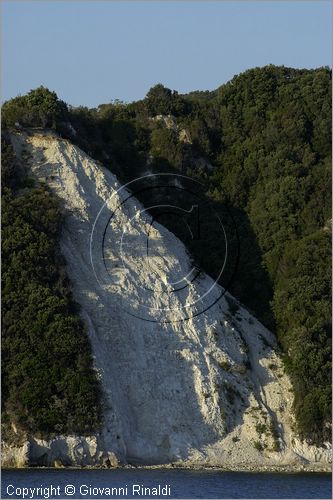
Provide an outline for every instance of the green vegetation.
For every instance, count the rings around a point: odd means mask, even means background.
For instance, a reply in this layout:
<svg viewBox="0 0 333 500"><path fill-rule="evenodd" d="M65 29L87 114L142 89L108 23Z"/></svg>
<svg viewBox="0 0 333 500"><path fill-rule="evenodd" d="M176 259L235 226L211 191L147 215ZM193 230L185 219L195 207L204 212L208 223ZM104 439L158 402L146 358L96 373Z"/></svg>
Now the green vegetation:
<svg viewBox="0 0 333 500"><path fill-rule="evenodd" d="M254 448L260 452L264 450L264 445L259 441L255 441L253 444Z"/></svg>
<svg viewBox="0 0 333 500"><path fill-rule="evenodd" d="M177 91L172 91L159 83L150 89L146 97L145 102L145 106L150 116L161 115L159 114L166 115L183 116L187 114L189 110L189 107L187 102L184 98L179 95Z"/></svg>
<svg viewBox="0 0 333 500"><path fill-rule="evenodd" d="M272 451L277 452L281 451L280 450L280 448L279 433L277 428L273 421L270 422L269 430L271 437L272 435L273 441Z"/></svg>
<svg viewBox="0 0 333 500"><path fill-rule="evenodd" d="M272 65L247 71L213 92L194 92L183 96L158 84L149 91L145 99L128 105L118 102L100 105L97 109L68 108L46 89L38 89L5 104L3 110L3 124L12 128L17 120L23 125L52 126L106 165L125 182L150 172L172 172L184 174L207 183L204 196L225 223L229 247L228 266L219 281L276 334L284 355L285 365L293 383L298 431L301 436L318 443L330 438L329 425L331 418L330 282L331 152L331 71L327 68L300 70ZM200 212L203 227L200 241L186 240L179 225L173 219L161 221L185 241L197 265L213 276L217 276L225 257L222 241L218 240L215 226L205 205ZM143 202L158 203L166 200L166 189L138 195ZM153 118L160 115L173 115L176 125L169 128L162 122ZM180 193L179 206L189 207L190 196ZM180 141L179 131L185 129L191 143ZM45 98L41 106L37 98L41 93ZM202 166L200 159L211 165L211 169ZM229 271L236 266L238 271L235 276ZM42 117L36 112L41 108Z"/></svg>
<svg viewBox="0 0 333 500"><path fill-rule="evenodd" d="M231 364L227 361L220 361L219 364L220 367L225 371L229 372L231 369Z"/></svg>
<svg viewBox="0 0 333 500"><path fill-rule="evenodd" d="M3 136L2 145L2 261L3 266L2 277L2 423L13 424L19 429L36 434L45 435L53 432L66 433L74 432L86 434L98 429L101 420L99 400L99 389L92 363L90 346L87 334L79 317L77 306L72 300L69 286L58 246L58 239L62 220L55 197L43 186L31 188L25 187L25 178L19 172L11 145Z"/></svg>
<svg viewBox="0 0 333 500"><path fill-rule="evenodd" d="M262 423L260 423L258 422L255 427L256 427L256 430L259 435L264 434L267 432L267 425Z"/></svg>
<svg viewBox="0 0 333 500"><path fill-rule="evenodd" d="M13 128L17 123L21 126L27 126L58 129L61 129L61 123L68 117L68 112L66 104L58 99L56 93L50 91L46 88L42 86L34 90L31 90L26 96L19 96L11 100L4 103L2 111L2 124L4 128Z"/></svg>

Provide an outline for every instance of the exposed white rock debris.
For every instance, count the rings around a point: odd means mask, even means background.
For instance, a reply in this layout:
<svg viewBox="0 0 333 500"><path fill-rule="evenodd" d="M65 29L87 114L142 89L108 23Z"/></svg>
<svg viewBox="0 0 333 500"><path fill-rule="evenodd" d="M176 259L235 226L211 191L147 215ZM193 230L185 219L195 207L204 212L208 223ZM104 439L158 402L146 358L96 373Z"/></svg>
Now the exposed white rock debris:
<svg viewBox="0 0 333 500"><path fill-rule="evenodd" d="M78 148L50 133L40 132L30 136L20 133L13 135L13 143L19 155L23 148L29 151L31 175L48 184L61 200L66 217L61 239L61 246L76 301L81 305L83 319L89 332L96 367L103 386L105 425L101 435L88 437L58 436L44 442L35 438L17 450L7 445L4 449L4 462L20 465L38 462L38 455L44 464L100 465L104 463L177 464L199 466L218 466L234 468L257 468L314 463L323 468L330 460L329 448L316 448L297 441L292 431L292 395L290 381L283 371L281 360L275 350L275 337L240 305L235 315L231 314L226 295L206 312L182 322L221 294L221 289L210 277L203 275L178 293L170 293L173 283L187 274L190 265L185 247L176 237L159 224L154 224L150 234L151 252L148 259L144 252L150 220L140 203L133 197L124 202L130 193L121 187L115 176L90 158ZM211 286L211 294L204 295Z"/></svg>
<svg viewBox="0 0 333 500"><path fill-rule="evenodd" d="M176 117L172 115L164 115L160 114L153 117L150 119L154 122L158 122L161 123L168 129L175 130L173 131L177 132L179 141L182 142L189 144L193 144L189 133L186 129L182 128L181 129L177 123Z"/></svg>

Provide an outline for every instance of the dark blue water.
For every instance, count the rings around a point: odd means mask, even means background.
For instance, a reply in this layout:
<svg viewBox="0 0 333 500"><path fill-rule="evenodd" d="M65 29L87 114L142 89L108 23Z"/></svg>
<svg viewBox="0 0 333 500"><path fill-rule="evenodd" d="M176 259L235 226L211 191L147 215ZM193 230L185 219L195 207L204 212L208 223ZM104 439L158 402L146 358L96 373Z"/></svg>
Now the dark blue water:
<svg viewBox="0 0 333 500"><path fill-rule="evenodd" d="M206 471L163 470L121 469L109 470L39 469L27 470L2 470L2 493L1 498L63 498L68 499L87 498L193 498L244 498L265 499L276 498L284 499L313 498L320 499L331 498L332 486L330 474L308 473L287 474L271 473L249 473ZM157 493L156 495L145 493L140 487L151 488L150 493ZM111 492L104 489L109 487Z"/></svg>

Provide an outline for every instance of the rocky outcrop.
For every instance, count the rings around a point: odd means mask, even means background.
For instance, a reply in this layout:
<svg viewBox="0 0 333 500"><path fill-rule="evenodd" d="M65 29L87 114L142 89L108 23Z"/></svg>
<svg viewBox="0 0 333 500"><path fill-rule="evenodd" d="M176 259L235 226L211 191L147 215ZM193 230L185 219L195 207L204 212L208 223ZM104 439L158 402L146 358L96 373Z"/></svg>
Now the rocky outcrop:
<svg viewBox="0 0 333 500"><path fill-rule="evenodd" d="M185 129L180 127L177 123L177 118L172 115L157 115L153 117L150 119L154 122L155 122L163 124L166 128L175 131L178 135L178 137L179 141L188 144L192 144L192 141L189 132Z"/></svg>
<svg viewBox="0 0 333 500"><path fill-rule="evenodd" d="M67 271L72 284L74 297L81 306L81 314L89 332L95 364L103 389L104 427L102 433L96 437L56 436L44 442L33 437L19 449L15 449L8 443L4 445L4 463L8 464L87 465L102 465L113 466L117 463L154 464L175 464L191 466L221 466L235 469L292 466L310 463L325 468L331 459L329 447L318 448L299 442L293 434L292 391L275 346L275 337L246 310L232 299L208 276L202 274L191 281L191 264L184 246L174 235L157 223L151 224L151 218L126 187L122 187L114 175L96 163L78 148L50 133L40 133L30 136L19 133L12 137L17 153L21 154L23 148L29 151L31 176L48 184L60 199L66 216L61 239L61 248L67 263ZM149 234L149 255L146 249Z"/></svg>
<svg viewBox="0 0 333 500"><path fill-rule="evenodd" d="M14 447L5 442L2 447L2 462L5 467L13 467L42 466L59 468L67 466L87 466L118 467L118 461L114 453L106 451L99 436L63 436L59 435L47 440L45 440L31 437L25 441L23 445Z"/></svg>

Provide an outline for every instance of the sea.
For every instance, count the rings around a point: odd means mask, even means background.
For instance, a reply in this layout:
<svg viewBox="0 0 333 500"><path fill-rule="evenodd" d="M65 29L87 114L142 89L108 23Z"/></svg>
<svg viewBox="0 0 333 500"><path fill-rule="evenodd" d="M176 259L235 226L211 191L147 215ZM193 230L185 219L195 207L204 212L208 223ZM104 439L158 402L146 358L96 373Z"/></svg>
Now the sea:
<svg viewBox="0 0 333 500"><path fill-rule="evenodd" d="M6 469L2 471L1 484L1 498L21 499L46 498L70 499L133 498L169 498L193 499L197 498L216 499L235 498L260 499L321 499L332 498L332 479L330 474L322 473L268 473L205 471L157 469L57 469L38 468L34 469Z"/></svg>

